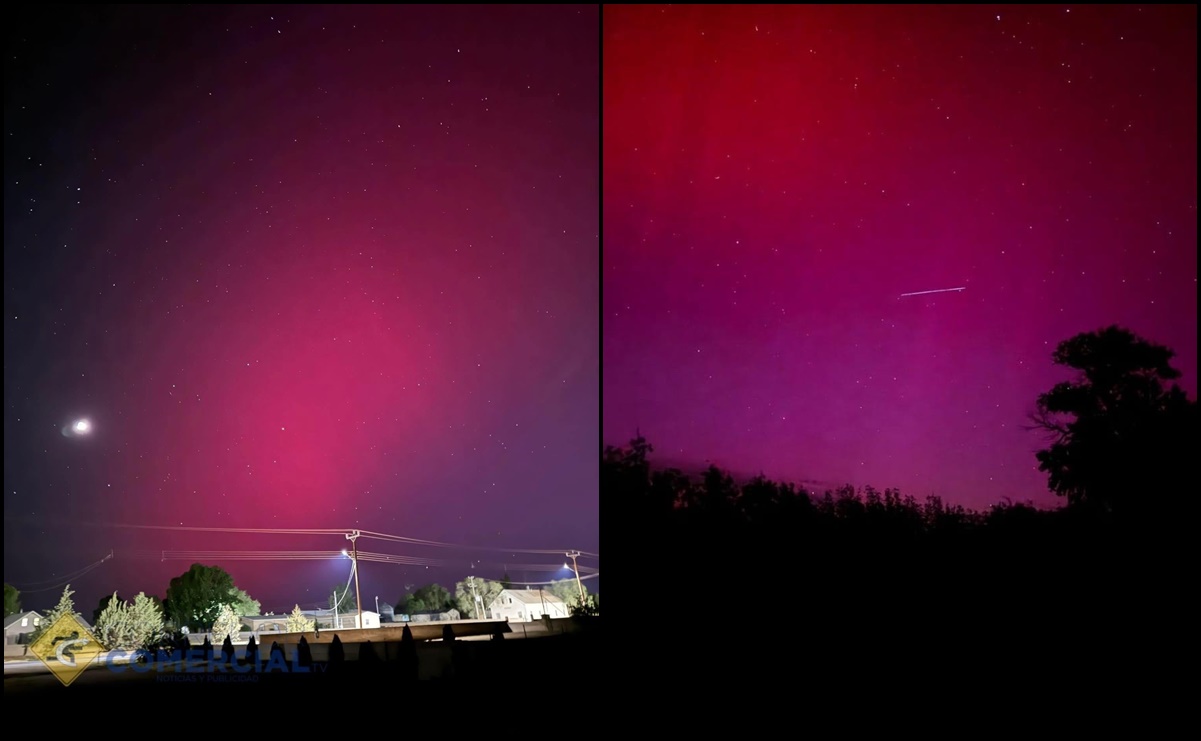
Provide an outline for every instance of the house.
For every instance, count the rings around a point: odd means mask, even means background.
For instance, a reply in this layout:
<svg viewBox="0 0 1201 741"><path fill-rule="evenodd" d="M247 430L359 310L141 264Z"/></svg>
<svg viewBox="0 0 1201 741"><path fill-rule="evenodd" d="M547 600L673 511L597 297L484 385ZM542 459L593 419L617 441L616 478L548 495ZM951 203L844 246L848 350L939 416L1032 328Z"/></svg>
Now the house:
<svg viewBox="0 0 1201 741"><path fill-rule="evenodd" d="M321 610L307 610L301 611L305 616L315 621L317 629L322 630L333 629L336 623L338 629L352 629L357 627L358 611L335 611L328 609ZM380 613L364 610L362 614L363 628L367 629L380 627Z"/></svg>
<svg viewBox="0 0 1201 741"><path fill-rule="evenodd" d="M445 611L421 612L401 616L401 619L406 622L412 622L416 623L425 622L456 621L460 619L460 614L457 609L451 608Z"/></svg>
<svg viewBox="0 0 1201 741"><path fill-rule="evenodd" d="M570 617L568 607L561 599L546 590L518 589L504 589L488 607L489 618L518 622L538 620L545 616L552 618L561 618Z"/></svg>
<svg viewBox="0 0 1201 741"><path fill-rule="evenodd" d="M288 615L268 615L266 616L245 616L241 617L242 624L255 633L270 632L287 632L287 625Z"/></svg>
<svg viewBox="0 0 1201 741"><path fill-rule="evenodd" d="M35 611L27 611L14 614L4 619L4 642L5 646L25 645L29 643L31 634L41 625L42 616Z"/></svg>

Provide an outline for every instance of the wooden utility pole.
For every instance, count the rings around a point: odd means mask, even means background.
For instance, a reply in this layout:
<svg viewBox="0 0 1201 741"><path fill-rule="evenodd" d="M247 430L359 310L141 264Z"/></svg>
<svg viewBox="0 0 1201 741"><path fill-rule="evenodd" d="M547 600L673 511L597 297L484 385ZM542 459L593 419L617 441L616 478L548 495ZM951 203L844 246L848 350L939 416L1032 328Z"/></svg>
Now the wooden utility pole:
<svg viewBox="0 0 1201 741"><path fill-rule="evenodd" d="M357 567L357 540L360 535L360 531L356 530L345 536L352 542L352 548L353 570L356 592L357 623L357 627L361 629L363 628L359 578Z"/></svg>
<svg viewBox="0 0 1201 741"><path fill-rule="evenodd" d="M576 560L580 554L578 551L573 551L565 554L572 559L573 568L576 578L580 596L580 606L582 610L585 605L585 596L578 569L578 565Z"/></svg>

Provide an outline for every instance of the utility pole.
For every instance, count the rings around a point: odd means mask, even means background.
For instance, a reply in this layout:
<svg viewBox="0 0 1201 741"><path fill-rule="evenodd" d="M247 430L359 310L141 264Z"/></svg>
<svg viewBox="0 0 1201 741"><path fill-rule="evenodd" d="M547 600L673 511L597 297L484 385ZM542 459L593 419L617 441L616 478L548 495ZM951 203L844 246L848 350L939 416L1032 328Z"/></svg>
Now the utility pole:
<svg viewBox="0 0 1201 741"><path fill-rule="evenodd" d="M475 619L480 619L480 599L476 591L474 580L474 576L469 576L469 584L473 594L473 604L475 607Z"/></svg>
<svg viewBox="0 0 1201 741"><path fill-rule="evenodd" d="M581 610L585 605L585 597L584 592L579 574L577 561L576 560L580 554L578 551L573 551L566 553L566 556L572 559L573 568L576 578L580 596L580 602Z"/></svg>
<svg viewBox="0 0 1201 741"><path fill-rule="evenodd" d="M356 590L356 607L358 612L357 625L358 628L363 628L361 602L359 582L359 576L357 570L357 540L360 535L360 531L354 530L344 537L352 541L352 547L353 571Z"/></svg>

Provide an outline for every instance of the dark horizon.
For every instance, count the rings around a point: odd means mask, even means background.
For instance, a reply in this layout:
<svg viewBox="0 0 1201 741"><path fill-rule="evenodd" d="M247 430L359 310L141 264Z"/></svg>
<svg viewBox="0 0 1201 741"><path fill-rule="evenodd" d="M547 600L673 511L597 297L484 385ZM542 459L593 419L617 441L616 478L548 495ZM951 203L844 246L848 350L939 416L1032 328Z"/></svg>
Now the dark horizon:
<svg viewBox="0 0 1201 741"><path fill-rule="evenodd" d="M979 510L1004 499L1054 505L1034 456L1042 441L1023 427L1038 395L1070 376L1051 362L1052 349L1064 338L1116 324L1175 350L1181 385L1193 399L1197 392L1197 161L1196 6L832 6L613 6L605 7L603 441L622 446L640 429L662 457L691 465L704 461L781 480L812 479L938 496Z"/></svg>

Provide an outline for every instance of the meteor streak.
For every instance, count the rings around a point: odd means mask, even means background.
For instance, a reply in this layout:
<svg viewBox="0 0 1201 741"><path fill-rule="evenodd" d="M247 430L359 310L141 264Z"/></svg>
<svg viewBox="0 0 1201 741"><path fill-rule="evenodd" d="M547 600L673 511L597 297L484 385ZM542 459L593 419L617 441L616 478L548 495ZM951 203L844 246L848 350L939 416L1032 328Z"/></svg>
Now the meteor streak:
<svg viewBox="0 0 1201 741"><path fill-rule="evenodd" d="M958 288L939 289L916 292L900 294L903 297L946 292L957 292L965 290L965 287L956 287Z"/></svg>

